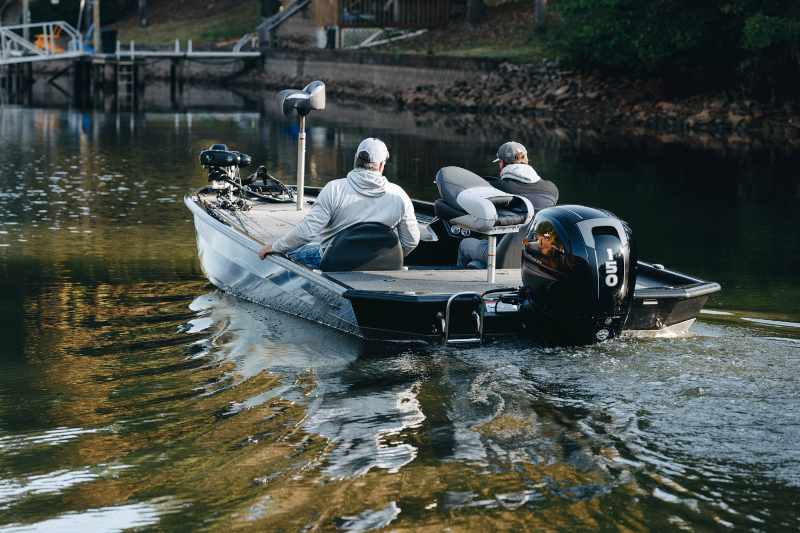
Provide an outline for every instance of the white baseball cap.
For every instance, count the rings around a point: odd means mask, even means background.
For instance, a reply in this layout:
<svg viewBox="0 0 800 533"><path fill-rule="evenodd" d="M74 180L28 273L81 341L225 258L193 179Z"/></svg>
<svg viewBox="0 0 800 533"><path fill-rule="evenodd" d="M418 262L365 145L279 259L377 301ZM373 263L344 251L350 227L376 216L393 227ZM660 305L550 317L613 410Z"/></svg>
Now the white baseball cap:
<svg viewBox="0 0 800 533"><path fill-rule="evenodd" d="M369 162L381 162L386 161L389 157L389 152L384 142L376 138L367 138L361 142L356 152L356 157L363 152L367 152L369 154L370 158Z"/></svg>

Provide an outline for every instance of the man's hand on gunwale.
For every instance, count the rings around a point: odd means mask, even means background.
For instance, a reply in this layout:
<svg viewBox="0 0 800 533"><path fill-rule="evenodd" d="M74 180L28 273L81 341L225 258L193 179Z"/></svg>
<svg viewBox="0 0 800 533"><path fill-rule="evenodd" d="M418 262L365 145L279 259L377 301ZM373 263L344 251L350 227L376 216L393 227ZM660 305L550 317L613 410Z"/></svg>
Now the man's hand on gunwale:
<svg viewBox="0 0 800 533"><path fill-rule="evenodd" d="M268 253L269 254L273 253L272 244L267 244L261 248L258 252L259 258L263 261Z"/></svg>

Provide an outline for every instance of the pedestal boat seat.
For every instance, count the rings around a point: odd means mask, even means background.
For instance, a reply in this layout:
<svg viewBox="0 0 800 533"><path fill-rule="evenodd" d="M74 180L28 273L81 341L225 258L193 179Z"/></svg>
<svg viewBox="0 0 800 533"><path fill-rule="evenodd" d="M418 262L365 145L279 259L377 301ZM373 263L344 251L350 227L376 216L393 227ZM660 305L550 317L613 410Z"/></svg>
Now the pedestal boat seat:
<svg viewBox="0 0 800 533"><path fill-rule="evenodd" d="M489 236L488 281L493 282L496 259L496 235L516 234L529 225L535 211L529 200L521 196L513 195L492 187L486 180L467 170L457 167L444 167L437 173L436 182L441 198L434 203L436 216L460 227ZM515 236L510 235L508 243L504 245L505 251L503 255L504 259L514 252L513 241ZM516 253L521 256L521 247Z"/></svg>
<svg viewBox="0 0 800 533"><path fill-rule="evenodd" d="M311 110L321 110L325 108L326 101L324 83L320 81L314 81L308 85L302 90L295 90L289 89L281 91L277 96L277 106L285 116L292 116L295 111L301 116L305 116L309 114Z"/></svg>
<svg viewBox="0 0 800 533"><path fill-rule="evenodd" d="M334 237L324 253L319 269L324 272L377 271L403 270L403 250L398 237L392 229L380 223L364 223L354 225L339 233Z"/></svg>

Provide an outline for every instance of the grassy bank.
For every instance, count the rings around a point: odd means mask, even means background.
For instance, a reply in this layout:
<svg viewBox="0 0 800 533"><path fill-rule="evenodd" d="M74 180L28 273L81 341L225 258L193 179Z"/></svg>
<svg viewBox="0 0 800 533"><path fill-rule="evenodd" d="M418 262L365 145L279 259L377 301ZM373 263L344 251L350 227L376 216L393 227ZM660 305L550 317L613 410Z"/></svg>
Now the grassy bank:
<svg viewBox="0 0 800 533"><path fill-rule="evenodd" d="M124 45L133 39L137 45L172 45L178 38L184 45L188 39L192 39L194 46L211 43L230 46L245 34L253 31L261 21L258 4L252 1L240 2L228 2L222 7L218 6L208 7L207 1L191 9L187 9L188 0L183 4L178 0L159 4L152 14L148 12L150 23L145 29L138 26L138 13L133 13L111 26L119 31L118 38Z"/></svg>
<svg viewBox="0 0 800 533"><path fill-rule="evenodd" d="M419 37L395 42L368 50L377 52L416 54L432 54L450 56L503 58L515 64L538 62L554 55L547 47L547 38L535 34L534 27L534 16L531 2L523 2L486 7L487 21L475 27L467 27L464 15L457 16L442 27L432 29ZM165 0L148 6L149 27L139 28L138 11L134 10L110 27L117 29L121 43L127 43L131 40L143 45L172 45L176 38L185 43L190 38L195 45L207 44L230 45L243 35L254 30L261 20L258 3L252 0L227 0L211 6L207 0ZM296 47L296 43L288 39L278 46Z"/></svg>
<svg viewBox="0 0 800 533"><path fill-rule="evenodd" d="M547 38L536 34L534 30L533 2L512 3L486 8L487 21L475 27L467 27L465 15L458 16L442 27L433 29L417 38L397 41L370 50L378 52L445 55L450 56L485 57L503 58L515 64L534 63L553 56L547 45Z"/></svg>

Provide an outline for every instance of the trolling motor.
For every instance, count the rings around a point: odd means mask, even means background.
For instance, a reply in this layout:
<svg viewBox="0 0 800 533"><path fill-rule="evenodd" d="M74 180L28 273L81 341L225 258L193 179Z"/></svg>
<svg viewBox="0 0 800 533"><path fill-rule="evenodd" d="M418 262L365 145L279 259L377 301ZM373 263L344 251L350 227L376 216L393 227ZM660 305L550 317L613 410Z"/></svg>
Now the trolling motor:
<svg viewBox="0 0 800 533"><path fill-rule="evenodd" d="M595 343L618 337L630 311L634 295L637 272L637 254L632 232L626 223L608 211L582 206L571 205L546 208L537 213L522 247L522 320L523 336L532 337L552 345L578 345Z"/></svg>
<svg viewBox="0 0 800 533"><path fill-rule="evenodd" d="M218 191L221 207L248 210L253 206L244 198L248 195L272 202L282 202L293 201L294 197L293 191L269 173L266 166L260 166L256 172L242 179L239 170L252 164L252 159L249 155L239 152L229 150L225 144L213 144L209 150L193 148L189 152L198 156L203 168L208 170L207 178L212 190ZM239 197L235 198L233 194L234 190L240 191Z"/></svg>
<svg viewBox="0 0 800 533"><path fill-rule="evenodd" d="M199 159L204 169L208 168L208 181L216 188L222 189L229 188L228 180L233 180L239 178L239 169L249 166L252 162L252 158L245 154L234 151L229 151L225 144L213 144L209 150L201 150Z"/></svg>

